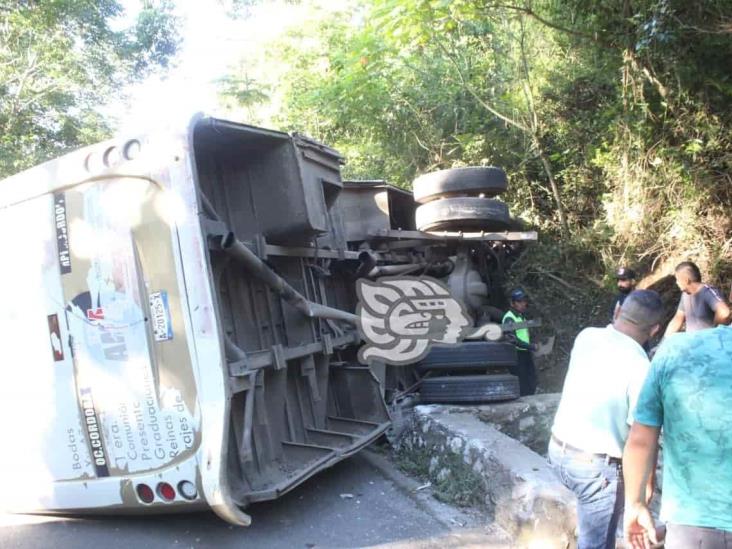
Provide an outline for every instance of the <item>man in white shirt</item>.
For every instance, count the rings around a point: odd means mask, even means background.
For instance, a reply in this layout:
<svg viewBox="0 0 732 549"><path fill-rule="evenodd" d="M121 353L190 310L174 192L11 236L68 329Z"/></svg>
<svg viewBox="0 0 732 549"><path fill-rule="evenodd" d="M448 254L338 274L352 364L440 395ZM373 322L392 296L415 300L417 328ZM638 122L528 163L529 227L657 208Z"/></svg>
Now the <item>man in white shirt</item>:
<svg viewBox="0 0 732 549"><path fill-rule="evenodd" d="M659 330L664 308L659 295L650 290L637 290L627 296L613 324L603 328L586 328L577 336L572 351L561 399L552 429L552 435L549 447L549 460L563 484L577 495L579 528L578 549L614 548L617 524L622 515L624 498L621 457L630 426L633 422L632 413L650 364L642 345Z"/></svg>

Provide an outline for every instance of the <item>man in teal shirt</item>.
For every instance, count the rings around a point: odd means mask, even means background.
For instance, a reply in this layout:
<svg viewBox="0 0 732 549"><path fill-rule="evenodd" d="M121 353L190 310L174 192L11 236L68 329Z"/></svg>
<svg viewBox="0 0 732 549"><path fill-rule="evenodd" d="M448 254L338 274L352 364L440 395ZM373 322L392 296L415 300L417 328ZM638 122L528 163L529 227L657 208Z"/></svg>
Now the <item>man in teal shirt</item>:
<svg viewBox="0 0 732 549"><path fill-rule="evenodd" d="M721 326L710 330L674 335L667 339L655 356L638 400L633 424L623 455L626 500L625 523L626 537L633 548L645 548L655 541L656 534L643 492L646 480L655 462L659 432L663 427L663 480L661 518L668 522L666 548L732 548L732 327Z"/></svg>

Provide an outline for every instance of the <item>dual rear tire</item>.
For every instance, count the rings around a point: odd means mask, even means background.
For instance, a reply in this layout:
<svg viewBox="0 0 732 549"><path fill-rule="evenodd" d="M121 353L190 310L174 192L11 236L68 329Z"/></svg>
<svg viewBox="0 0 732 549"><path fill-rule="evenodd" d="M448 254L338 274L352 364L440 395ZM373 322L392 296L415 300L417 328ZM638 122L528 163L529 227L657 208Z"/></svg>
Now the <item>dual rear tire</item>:
<svg viewBox="0 0 732 549"><path fill-rule="evenodd" d="M467 232L488 231L502 231L508 229L511 223L508 207L502 201L492 198L507 190L507 178L504 171L495 167L468 167L436 171L419 177L413 183L414 200L421 205L417 207L415 217L417 229L421 231L463 231Z"/></svg>
<svg viewBox="0 0 732 549"><path fill-rule="evenodd" d="M421 231L475 232L507 230L512 224L507 204L494 198L507 190L507 177L502 169L494 167L467 167L432 172L419 177L413 183L414 200L419 204L415 212L416 228ZM423 380L420 392L421 401L427 403L439 403L472 404L512 400L521 396L518 377L509 374L489 375L432 376ZM455 349L435 349L422 363L421 370L468 370L477 366L486 367L486 362L506 366L516 362L514 346L493 345L486 349L483 343L466 343Z"/></svg>

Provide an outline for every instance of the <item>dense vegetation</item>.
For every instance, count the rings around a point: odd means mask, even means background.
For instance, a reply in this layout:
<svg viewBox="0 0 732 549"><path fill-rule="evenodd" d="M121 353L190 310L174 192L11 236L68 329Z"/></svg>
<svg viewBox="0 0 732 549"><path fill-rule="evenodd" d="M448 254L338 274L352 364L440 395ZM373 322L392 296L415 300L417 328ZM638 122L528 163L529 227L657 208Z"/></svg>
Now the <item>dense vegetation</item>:
<svg viewBox="0 0 732 549"><path fill-rule="evenodd" d="M732 275L732 228L729 211L732 201L732 75L732 2L728 0L685 1L675 0L353 0L336 10L316 7L272 47L264 59L250 59L226 79L225 96L251 113L253 105L269 101L276 105L273 122L282 128L304 131L335 146L347 156L346 174L352 177L382 177L406 187L416 174L448 166L492 164L504 167L510 174L512 211L541 230L544 245L534 252L548 269L558 271L570 259L597 282L619 262L634 264L646 273L668 274L669 266L679 259L694 258L717 281Z"/></svg>
<svg viewBox="0 0 732 549"><path fill-rule="evenodd" d="M681 259L697 260L707 277L729 291L732 269L732 0L341 0L280 0L280 7L301 12L297 24L254 56L245 58L220 80L222 105L245 121L305 132L339 149L347 157L346 177L382 178L407 188L415 175L434 169L467 165L500 165L510 174L510 190L505 196L513 212L539 230L542 240L514 265L512 282L529 288L538 314L558 337L558 349L566 352L578 327L608 320L605 302L613 268L622 262L637 267L653 283ZM180 43L172 0L142 0L136 18L125 18L121 0L0 0L0 177L107 136L110 129L98 106L121 95L125 86L168 67ZM252 17L270 0L218 0L236 18ZM671 307L673 283L663 279Z"/></svg>
<svg viewBox="0 0 732 549"><path fill-rule="evenodd" d="M627 262L654 276L666 274L675 261L690 258L699 262L711 279L726 285L732 276L732 75L732 0L354 0L324 3L320 0L283 1L284 9L298 9L304 14L294 26L256 58L246 58L221 80L222 103L247 121L307 132L341 150L347 156L347 177L381 177L406 187L418 173L445 167L494 164L506 168L512 185L506 197L514 213L538 228L543 239L526 264L560 275L569 270L572 285L601 284L615 265ZM104 136L109 128L96 107L129 83L167 66L179 45L171 2L144 0L136 19L121 26L122 4L117 0L57 0L51 1L5 0L0 5L0 177ZM252 16L265 0L229 0L233 15ZM517 271L518 282L532 284L528 272Z"/></svg>
<svg viewBox="0 0 732 549"><path fill-rule="evenodd" d="M164 1L144 0L135 21L121 29L116 28L124 13L121 3L116 0L0 0L0 178L79 146L95 142L108 133L110 127L97 108L111 97L119 97L125 84L142 79L152 71L166 66L177 48L178 40L170 5Z"/></svg>

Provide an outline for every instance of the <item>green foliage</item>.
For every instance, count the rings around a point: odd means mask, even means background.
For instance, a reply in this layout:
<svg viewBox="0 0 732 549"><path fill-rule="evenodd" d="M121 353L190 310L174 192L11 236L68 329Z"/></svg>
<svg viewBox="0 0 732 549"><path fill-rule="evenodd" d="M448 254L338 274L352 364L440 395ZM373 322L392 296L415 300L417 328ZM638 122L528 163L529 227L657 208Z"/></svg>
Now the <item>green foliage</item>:
<svg viewBox="0 0 732 549"><path fill-rule="evenodd" d="M282 128L304 130L346 153L348 177L384 178L406 187L416 174L443 167L489 164L503 166L510 175L510 191L504 196L513 210L549 236L561 234L562 258L587 262L588 272L608 272L619 262L632 263L644 270L663 269L676 260L692 258L714 276L732 275L731 179L732 79L728 66L732 55L732 7L728 1L626 0L514 0L506 3L489 0L353 0L336 11L317 9L270 50L269 61L281 67L270 85L278 107L274 122ZM590 246L590 257L572 252Z"/></svg>
<svg viewBox="0 0 732 549"><path fill-rule="evenodd" d="M116 30L113 23L124 14L121 4L115 0L56 0L43 2L19 1L0 4L0 135L0 177L10 174L77 146L98 140L107 130L103 120L95 108L128 83L142 78L155 68L166 67L177 46L176 22L168 2L145 1L135 23L130 28Z"/></svg>

